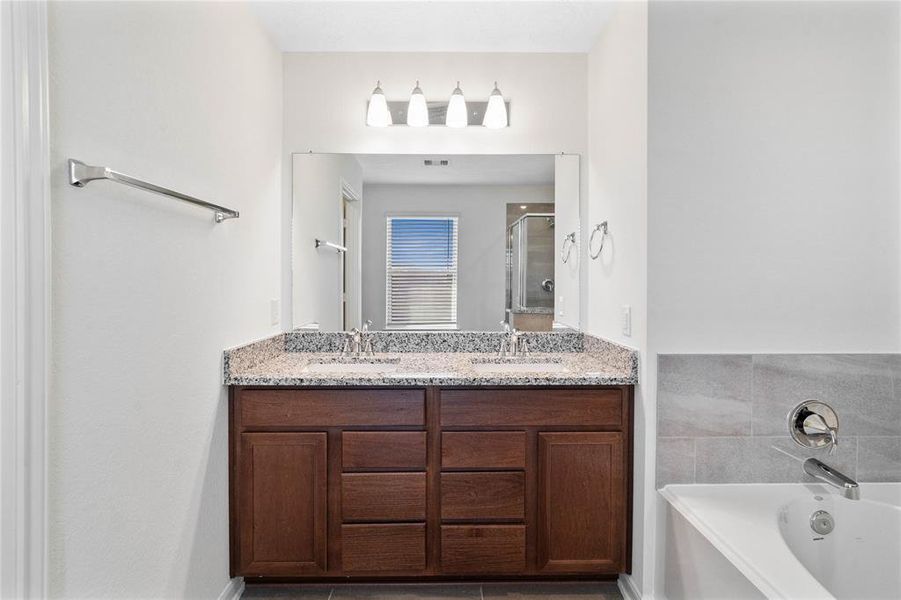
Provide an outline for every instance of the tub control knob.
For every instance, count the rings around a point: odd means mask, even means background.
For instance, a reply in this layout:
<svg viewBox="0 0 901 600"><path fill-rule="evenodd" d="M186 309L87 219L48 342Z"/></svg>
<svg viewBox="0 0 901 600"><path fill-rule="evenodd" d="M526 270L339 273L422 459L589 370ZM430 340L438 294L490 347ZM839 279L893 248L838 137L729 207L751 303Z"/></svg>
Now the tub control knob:
<svg viewBox="0 0 901 600"><path fill-rule="evenodd" d="M816 533L820 535L826 535L832 532L835 526L835 521L831 514L823 510L818 510L811 515L810 520L811 529Z"/></svg>

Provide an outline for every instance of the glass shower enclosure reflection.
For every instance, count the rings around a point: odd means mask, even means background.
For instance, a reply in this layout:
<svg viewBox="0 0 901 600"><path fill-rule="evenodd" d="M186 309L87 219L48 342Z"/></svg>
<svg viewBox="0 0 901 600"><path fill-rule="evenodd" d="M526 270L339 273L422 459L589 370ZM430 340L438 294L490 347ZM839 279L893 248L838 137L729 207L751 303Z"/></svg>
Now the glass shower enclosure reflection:
<svg viewBox="0 0 901 600"><path fill-rule="evenodd" d="M550 329L553 318L554 300L554 213L527 213L516 220L507 229L507 304L508 322L519 329L532 330ZM527 318L523 315L535 315Z"/></svg>

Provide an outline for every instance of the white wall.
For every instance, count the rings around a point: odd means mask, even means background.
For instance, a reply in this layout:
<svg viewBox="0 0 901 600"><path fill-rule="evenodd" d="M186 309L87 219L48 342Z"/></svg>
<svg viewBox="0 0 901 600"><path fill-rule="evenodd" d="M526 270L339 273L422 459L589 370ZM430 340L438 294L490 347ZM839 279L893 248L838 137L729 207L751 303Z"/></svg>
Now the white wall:
<svg viewBox="0 0 901 600"><path fill-rule="evenodd" d="M285 55L285 155L295 152L406 154L548 154L564 153L583 154L587 148L586 123L586 54L422 53L290 53ZM382 129L365 127L365 106L378 78L389 100L407 100L417 78L428 99L447 99L458 79L468 99L486 100L496 80L510 104L510 128L496 131L474 126L463 130L440 128L421 129L402 127ZM285 264L283 274L283 307L291 307L290 265ZM290 220L290 178L286 169L284 210ZM282 247L286 255L291 251L290 230L283 229ZM587 179L582 177L581 196L587 195Z"/></svg>
<svg viewBox="0 0 901 600"><path fill-rule="evenodd" d="M294 327L316 322L322 331L339 331L344 329L344 317L341 297L344 284L343 255L324 247L316 248L314 240L318 239L340 244L343 240L343 186L348 186L359 195L362 189L362 170L357 160L351 155L321 154L295 154L293 158L293 231L292 254L293 270L298 276L293 278Z"/></svg>
<svg viewBox="0 0 901 600"><path fill-rule="evenodd" d="M228 582L227 397L221 382L221 350L278 331L269 318L269 298L278 298L282 111L282 60L245 5L233 3L105 2L51 2L50 7L50 89L53 184L53 345L52 390L49 406L49 586L52 597L161 598L216 598ZM102 180L80 190L66 184L65 163L68 156L107 166L240 210L241 218L216 225L210 212Z"/></svg>
<svg viewBox="0 0 901 600"><path fill-rule="evenodd" d="M291 152L381 153L398 154L433 153L464 154L550 154L562 152L580 153L585 150L585 54L389 53L287 53L285 57L285 146ZM475 127L462 131L446 128L369 128L365 126L366 105L378 78L389 100L407 100L417 78L428 100L448 99L458 79L468 99L486 101L496 80L511 105L509 129L497 130Z"/></svg>
<svg viewBox="0 0 901 600"><path fill-rule="evenodd" d="M649 11L648 88L648 372L654 378L656 353L895 352L901 350L899 327L899 4L886 2L653 2ZM658 548L664 546L664 510L658 502L656 536ZM646 435L654 435L654 423L649 420ZM658 587L664 566L658 562ZM653 381L646 392L654 397Z"/></svg>
<svg viewBox="0 0 901 600"><path fill-rule="evenodd" d="M578 329L582 323L580 311L586 264L582 235L584 231L581 216L583 212L581 188L582 173L581 156L557 155L555 159L554 199L555 205L554 262L554 323ZM567 236L575 233L575 243L567 242ZM564 257L564 244L566 252Z"/></svg>
<svg viewBox="0 0 901 600"><path fill-rule="evenodd" d="M373 320L373 329L385 329L386 243L386 216L400 214L422 215L433 214L458 215L458 330L500 330L500 323L505 317L506 263L506 205L510 204L554 202L553 188L549 186L429 185L364 185L363 222L363 318Z"/></svg>
<svg viewBox="0 0 901 600"><path fill-rule="evenodd" d="M650 317L658 352L889 352L901 350L899 282L898 85L898 3L879 2L663 3L653 3L650 20L649 81L649 229Z"/></svg>
<svg viewBox="0 0 901 600"><path fill-rule="evenodd" d="M635 423L633 557L632 583L645 592L652 593L652 571L644 566L653 560L653 518L645 514L645 507L653 505L654 450L655 396L647 392L655 373L648 367L647 324L647 39L647 2L625 2L617 8L588 57L588 157L584 162L589 184L588 217L583 224L585 244L595 225L607 220L610 228L598 260L589 260L586 247L583 256L588 283L587 332L639 349L641 362L640 381L635 394ZM631 306L631 335L623 334L622 306ZM595 238L596 249L600 240Z"/></svg>

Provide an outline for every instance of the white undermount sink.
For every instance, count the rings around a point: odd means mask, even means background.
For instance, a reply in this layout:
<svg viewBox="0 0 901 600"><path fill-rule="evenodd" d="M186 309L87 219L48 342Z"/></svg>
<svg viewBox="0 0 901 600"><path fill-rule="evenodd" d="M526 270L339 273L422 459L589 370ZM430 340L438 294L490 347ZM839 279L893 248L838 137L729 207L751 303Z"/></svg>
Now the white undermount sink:
<svg viewBox="0 0 901 600"><path fill-rule="evenodd" d="M396 371L398 367L399 359L374 359L370 360L362 359L337 359L327 361L311 363L304 368L305 372L311 373L328 374L332 373L336 374L357 373L361 374L374 373L390 373Z"/></svg>
<svg viewBox="0 0 901 600"><path fill-rule="evenodd" d="M562 364L557 362L496 362L492 363L484 362L473 362L472 367L476 373L562 373L569 372L568 368Z"/></svg>

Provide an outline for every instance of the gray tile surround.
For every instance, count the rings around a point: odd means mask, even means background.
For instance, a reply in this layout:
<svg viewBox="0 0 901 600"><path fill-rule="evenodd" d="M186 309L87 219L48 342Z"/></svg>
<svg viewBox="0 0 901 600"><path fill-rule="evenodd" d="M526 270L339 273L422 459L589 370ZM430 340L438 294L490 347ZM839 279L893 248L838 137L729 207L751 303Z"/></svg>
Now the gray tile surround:
<svg viewBox="0 0 901 600"><path fill-rule="evenodd" d="M772 483L810 481L801 469L801 461L813 455L861 481L901 481L901 355L869 354L774 355L659 355L658 364L657 488L670 483ZM824 451L809 451L794 444L787 432L786 416L792 407L807 398L828 401L838 412L840 423L839 447L833 457Z"/></svg>

